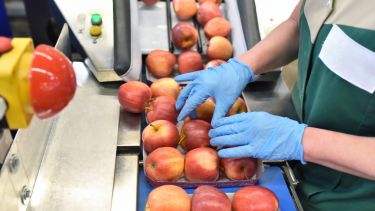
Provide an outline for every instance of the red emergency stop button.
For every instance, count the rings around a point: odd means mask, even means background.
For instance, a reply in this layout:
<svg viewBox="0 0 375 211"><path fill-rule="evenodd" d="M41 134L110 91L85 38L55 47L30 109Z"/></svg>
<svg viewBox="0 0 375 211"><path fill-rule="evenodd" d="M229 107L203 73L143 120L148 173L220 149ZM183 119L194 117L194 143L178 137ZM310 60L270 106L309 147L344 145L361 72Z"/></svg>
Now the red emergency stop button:
<svg viewBox="0 0 375 211"><path fill-rule="evenodd" d="M32 62L30 76L30 96L35 115L42 119L50 117L62 110L70 101L73 97L76 89L76 80L74 71L71 63L66 56L54 48L46 45L39 45L35 50Z"/></svg>

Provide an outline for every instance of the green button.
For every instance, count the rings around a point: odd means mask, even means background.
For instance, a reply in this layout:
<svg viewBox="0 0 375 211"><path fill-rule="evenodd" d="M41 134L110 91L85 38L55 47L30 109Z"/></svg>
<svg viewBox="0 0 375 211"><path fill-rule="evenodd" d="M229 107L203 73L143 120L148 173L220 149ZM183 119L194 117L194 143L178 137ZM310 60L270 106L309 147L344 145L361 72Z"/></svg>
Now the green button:
<svg viewBox="0 0 375 211"><path fill-rule="evenodd" d="M92 13L91 20L92 25L101 25L102 23L102 18L100 14L96 13L94 13L93 15Z"/></svg>

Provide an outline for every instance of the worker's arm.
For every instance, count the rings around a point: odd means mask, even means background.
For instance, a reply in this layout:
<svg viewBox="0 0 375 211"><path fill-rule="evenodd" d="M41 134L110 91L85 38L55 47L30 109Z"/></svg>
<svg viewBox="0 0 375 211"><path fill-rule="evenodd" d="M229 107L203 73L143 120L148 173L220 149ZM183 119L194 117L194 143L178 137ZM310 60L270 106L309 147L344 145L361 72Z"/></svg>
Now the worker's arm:
<svg viewBox="0 0 375 211"><path fill-rule="evenodd" d="M302 124L290 119L273 115L263 112L248 112L223 118L213 125L213 129L209 133L211 138L210 145L229 148L220 149L218 153L220 157L254 157L269 160L299 160L303 163L308 162L316 163L333 169L351 174L368 179L375 180L375 165L373 164L375 160L375 137L365 137L355 136L337 132L309 127L305 124Z"/></svg>
<svg viewBox="0 0 375 211"><path fill-rule="evenodd" d="M375 180L375 167L374 163L375 159L375 137L367 137L355 136L337 132L309 127L305 130L302 141L304 156L304 160L332 168L337 170L368 179Z"/></svg>
<svg viewBox="0 0 375 211"><path fill-rule="evenodd" d="M299 2L288 19L282 23L277 27L264 39L247 52L241 56L237 57L237 59L249 65L255 74L259 74L287 64L297 58L299 43L299 16L300 12L301 2Z"/></svg>
<svg viewBox="0 0 375 211"><path fill-rule="evenodd" d="M213 97L216 102L215 111L212 120L213 123L224 116L248 83L252 82L254 78L254 74L259 74L277 67L284 65L288 63L297 57L299 39L298 28L298 23L300 7L301 3L299 3L294 10L291 16L285 21L270 33L267 37L245 54L234 59L230 59L227 63L214 68L210 68L203 71L197 71L181 75L174 78L178 82L182 82L193 81L183 89L177 100L176 106L177 110L181 110L178 119L180 121L190 114L209 97Z"/></svg>

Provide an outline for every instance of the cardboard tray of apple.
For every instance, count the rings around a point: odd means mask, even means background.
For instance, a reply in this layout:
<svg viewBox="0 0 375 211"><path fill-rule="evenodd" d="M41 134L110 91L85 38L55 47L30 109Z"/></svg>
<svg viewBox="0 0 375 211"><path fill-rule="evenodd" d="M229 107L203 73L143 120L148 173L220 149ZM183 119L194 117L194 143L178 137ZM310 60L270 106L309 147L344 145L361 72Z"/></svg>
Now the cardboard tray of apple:
<svg viewBox="0 0 375 211"><path fill-rule="evenodd" d="M142 143L144 166L144 172L149 183L153 186L159 186L168 184L172 184L186 188L190 188L197 187L201 185L209 185L219 187L236 187L256 184L263 171L262 161L251 158L231 159L219 159L217 155L217 149L213 147L209 144L210 139L208 133L211 127L210 123L215 106L214 100L210 98L196 109L195 115L195 119L186 118L184 122L177 123L177 119L178 112L174 110L175 101L165 96L161 96L161 90L164 90L164 95L168 87L175 91L169 96L177 97L179 89L179 85L171 78L164 78L158 80L151 84L151 89L154 96L158 96L146 110L146 122L151 123L142 130ZM248 111L249 109L245 101L240 96L226 115L233 115L239 113Z"/></svg>
<svg viewBox="0 0 375 211"><path fill-rule="evenodd" d="M118 94L118 98L121 105L126 111L133 113L140 113L147 112L144 116L149 125L143 129L142 134L144 169L150 183L156 186L167 184L175 184L184 187L196 187L200 185L207 184L219 187L241 186L255 184L258 180L263 169L260 161L251 158L231 159L219 159L216 149L210 145L210 138L208 134L211 127L210 125L215 106L214 100L210 98L196 108L194 118L186 118L183 123L177 124L177 117L179 112L176 109L176 100L179 94L181 87L173 78L162 78L152 83L151 86L139 81L129 81L120 86ZM247 111L248 107L243 99L239 97L228 112L228 116ZM219 170L221 166L224 170Z"/></svg>
<svg viewBox="0 0 375 211"><path fill-rule="evenodd" d="M155 49L148 54L146 61L146 79L151 82L163 77L173 77L184 73L201 70L210 66L218 66L213 64L221 64L233 56L233 48L230 41L231 33L231 24L226 18L228 14L226 10L225 3L214 3L210 2L200 3L196 3L195 0L185 1L175 0L171 3L169 0L165 2L171 6L166 7L169 17L167 23L167 27L169 38L169 51L159 49ZM203 63L211 63L206 65Z"/></svg>
<svg viewBox="0 0 375 211"><path fill-rule="evenodd" d="M152 187L158 187L164 185L175 185L184 188L195 188L204 185L214 186L219 188L240 187L252 185L256 185L260 178L263 171L263 165L260 160L256 160L255 169L253 163L249 165L251 169L250 171L256 170L256 171L251 178L240 180L230 180L221 166L218 170L218 178L213 181L208 182L200 181L192 181L186 178L186 173L184 173L175 181L158 181L151 178L147 173L148 164L147 160L148 156L146 152L143 149L143 157L145 161L144 164L144 168L146 179ZM200 178L215 178L217 173L213 172L208 172L211 167L209 165L203 166L208 168L201 170L202 166L197 168L200 170L195 171L195 165L199 165L200 162L205 159L209 160L213 158L207 158L201 157L195 153L187 162L186 157L184 150L179 147L178 150L182 153L185 158L184 165L184 171L187 171L187 166L190 166L190 173L191 177ZM236 163L231 159L233 163L230 167L230 174L235 177L238 176L242 177L244 173L242 169L248 167L241 167L237 165L242 165L246 166L253 161L249 160L242 160L244 162ZM201 154L210 154L206 151L212 148L196 148L205 151ZM202 176L202 172L204 172L207 171L208 173ZM160 157L163 157L170 152L166 152L166 153ZM162 173L168 174L168 170ZM165 159L174 159L173 156L170 158ZM251 159L250 157L245 159ZM155 162L158 163L157 159Z"/></svg>

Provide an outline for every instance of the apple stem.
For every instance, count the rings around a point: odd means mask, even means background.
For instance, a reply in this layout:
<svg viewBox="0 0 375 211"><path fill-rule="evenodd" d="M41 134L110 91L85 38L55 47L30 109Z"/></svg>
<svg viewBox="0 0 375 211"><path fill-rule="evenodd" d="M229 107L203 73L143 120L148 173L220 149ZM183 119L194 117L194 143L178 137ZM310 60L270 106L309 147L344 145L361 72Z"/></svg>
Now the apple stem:
<svg viewBox="0 0 375 211"><path fill-rule="evenodd" d="M181 145L181 143L183 143L186 137L185 133L181 131L179 138L179 143L177 144Z"/></svg>
<svg viewBox="0 0 375 211"><path fill-rule="evenodd" d="M152 111L152 107L150 106L146 106L145 109L146 112Z"/></svg>
<svg viewBox="0 0 375 211"><path fill-rule="evenodd" d="M159 128L160 127L156 126L151 123L150 126L157 132Z"/></svg>

